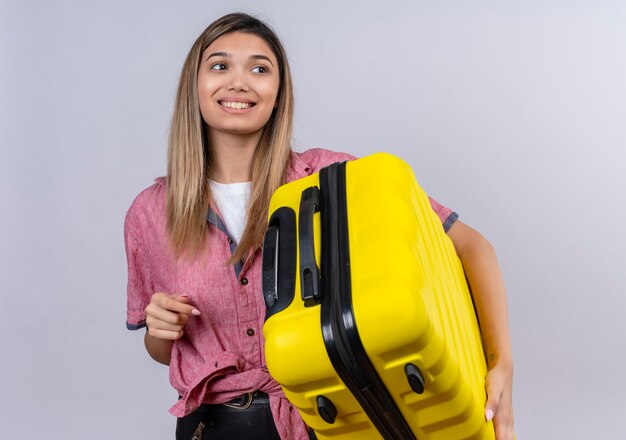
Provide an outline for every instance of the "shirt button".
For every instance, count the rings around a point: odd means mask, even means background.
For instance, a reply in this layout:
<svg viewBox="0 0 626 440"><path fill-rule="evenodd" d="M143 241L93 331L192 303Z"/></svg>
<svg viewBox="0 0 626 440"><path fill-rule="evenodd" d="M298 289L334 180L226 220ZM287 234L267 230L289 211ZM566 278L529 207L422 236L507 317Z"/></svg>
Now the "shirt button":
<svg viewBox="0 0 626 440"><path fill-rule="evenodd" d="M245 285L244 286L248 284L248 282L247 277L246 279L245 277L240 280L241 285Z"/></svg>
<svg viewBox="0 0 626 440"><path fill-rule="evenodd" d="M249 336L253 336L255 334L255 330L253 328L249 328L246 330L246 334Z"/></svg>

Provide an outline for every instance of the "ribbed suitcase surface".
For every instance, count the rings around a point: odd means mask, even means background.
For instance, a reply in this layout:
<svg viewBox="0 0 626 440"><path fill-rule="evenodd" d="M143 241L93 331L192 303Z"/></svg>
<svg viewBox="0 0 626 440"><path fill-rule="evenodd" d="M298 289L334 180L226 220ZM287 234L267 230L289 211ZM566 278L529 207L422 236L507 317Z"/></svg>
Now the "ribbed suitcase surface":
<svg viewBox="0 0 626 440"><path fill-rule="evenodd" d="M282 386L288 398L299 410L305 422L315 430L319 439L495 439L492 424L484 421L486 367L477 321L461 264L452 245L408 165L394 156L380 153L340 165L278 188L272 199L268 233L265 238L263 262L264 294L268 308L264 329L266 362L270 373Z"/></svg>

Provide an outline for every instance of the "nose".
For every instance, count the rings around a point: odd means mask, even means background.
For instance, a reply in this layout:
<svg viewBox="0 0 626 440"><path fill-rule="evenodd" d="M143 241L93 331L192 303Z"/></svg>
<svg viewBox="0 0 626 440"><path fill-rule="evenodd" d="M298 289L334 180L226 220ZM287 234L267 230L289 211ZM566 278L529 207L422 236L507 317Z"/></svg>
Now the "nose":
<svg viewBox="0 0 626 440"><path fill-rule="evenodd" d="M232 91L249 91L249 87L246 78L245 73L239 69L231 70L231 74L228 82L226 85L227 90Z"/></svg>

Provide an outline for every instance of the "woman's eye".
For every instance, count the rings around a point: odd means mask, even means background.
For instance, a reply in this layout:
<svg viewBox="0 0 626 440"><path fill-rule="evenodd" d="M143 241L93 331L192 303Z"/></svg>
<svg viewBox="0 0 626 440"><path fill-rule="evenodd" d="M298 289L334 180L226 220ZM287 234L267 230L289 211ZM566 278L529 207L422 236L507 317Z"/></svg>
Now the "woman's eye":
<svg viewBox="0 0 626 440"><path fill-rule="evenodd" d="M257 73L267 73L268 71L268 69L266 67L262 66L255 66L252 70L252 72Z"/></svg>
<svg viewBox="0 0 626 440"><path fill-rule="evenodd" d="M222 71L220 70L224 70L228 67L223 63L216 63L212 65L211 65L210 69L213 70Z"/></svg>

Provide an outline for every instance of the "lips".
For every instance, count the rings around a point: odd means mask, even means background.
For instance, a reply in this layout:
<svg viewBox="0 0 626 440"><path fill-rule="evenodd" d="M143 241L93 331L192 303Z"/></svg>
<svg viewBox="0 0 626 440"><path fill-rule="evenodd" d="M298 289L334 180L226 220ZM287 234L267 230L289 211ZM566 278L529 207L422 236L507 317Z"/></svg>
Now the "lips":
<svg viewBox="0 0 626 440"><path fill-rule="evenodd" d="M222 106L229 109L234 109L239 110L248 109L256 105L254 102L231 101L226 100L220 100L219 103Z"/></svg>

